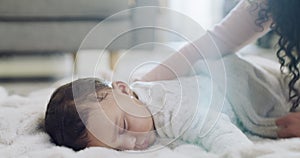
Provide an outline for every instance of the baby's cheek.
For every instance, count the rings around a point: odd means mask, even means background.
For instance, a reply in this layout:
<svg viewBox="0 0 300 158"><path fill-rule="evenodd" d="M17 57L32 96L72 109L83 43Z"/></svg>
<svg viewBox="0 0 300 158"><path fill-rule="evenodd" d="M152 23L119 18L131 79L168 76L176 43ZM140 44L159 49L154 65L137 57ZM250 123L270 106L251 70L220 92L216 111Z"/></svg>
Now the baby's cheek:
<svg viewBox="0 0 300 158"><path fill-rule="evenodd" d="M153 123L151 118L133 118L134 120L133 119L130 127L129 125L129 131L134 132L142 132L140 133L148 132L153 130Z"/></svg>

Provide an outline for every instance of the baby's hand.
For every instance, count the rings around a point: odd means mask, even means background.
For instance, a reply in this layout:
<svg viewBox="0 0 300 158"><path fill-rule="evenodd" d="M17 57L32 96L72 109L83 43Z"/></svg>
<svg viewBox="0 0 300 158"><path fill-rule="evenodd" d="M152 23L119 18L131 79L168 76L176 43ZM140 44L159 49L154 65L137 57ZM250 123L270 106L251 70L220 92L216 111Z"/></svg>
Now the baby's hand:
<svg viewBox="0 0 300 158"><path fill-rule="evenodd" d="M279 128L278 133L277 131L278 137L282 138L299 137L300 137L300 112L296 112L294 113L290 113L285 116L282 117L276 120L276 124Z"/></svg>

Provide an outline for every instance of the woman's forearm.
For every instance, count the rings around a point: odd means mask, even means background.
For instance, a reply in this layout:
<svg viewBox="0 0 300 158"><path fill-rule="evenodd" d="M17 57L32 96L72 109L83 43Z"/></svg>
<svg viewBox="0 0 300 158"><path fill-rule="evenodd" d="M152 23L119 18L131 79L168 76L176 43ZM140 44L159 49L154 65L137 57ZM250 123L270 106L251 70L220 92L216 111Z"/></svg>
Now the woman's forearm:
<svg viewBox="0 0 300 158"><path fill-rule="evenodd" d="M265 23L262 27L256 25L256 20L258 17L258 8L254 11L252 7L247 0L243 0L218 24L216 25L209 31L197 40L192 42L188 44L184 47L177 53L173 55L166 60L160 65L156 67L148 73L141 78L145 81L164 80L172 79L177 76L181 76L188 73L192 65L197 61L201 59L218 58L228 54L233 53L237 51L244 46L252 42L256 39L263 35L270 30L269 27L271 23L271 20Z"/></svg>
<svg viewBox="0 0 300 158"><path fill-rule="evenodd" d="M182 52L184 53L179 52L177 53L175 53L168 58L168 59L164 61L158 66L153 69L141 78L142 81L149 81L166 80L170 80L175 78L179 76L182 76L188 73L191 68L191 67L196 60L191 59L191 57L189 57L189 52ZM195 56L194 59L199 58L197 54L191 56Z"/></svg>

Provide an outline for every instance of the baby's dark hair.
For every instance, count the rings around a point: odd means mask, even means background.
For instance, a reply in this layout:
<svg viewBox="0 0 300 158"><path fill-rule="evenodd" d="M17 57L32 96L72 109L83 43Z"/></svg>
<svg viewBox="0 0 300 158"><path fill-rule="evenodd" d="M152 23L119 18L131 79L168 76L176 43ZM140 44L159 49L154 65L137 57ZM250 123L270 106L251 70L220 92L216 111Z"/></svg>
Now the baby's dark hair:
<svg viewBox="0 0 300 158"><path fill-rule="evenodd" d="M100 95L99 97L99 92L106 89L110 89L110 85L106 82L96 78L82 78L84 79L79 79L64 85L56 89L53 93L47 106L45 117L45 129L51 138L51 141L57 145L61 146L65 146L71 148L76 151L81 150L87 147L89 143L89 139L87 130L86 126L89 112L93 107L88 106L88 102L100 101L104 99L107 95Z"/></svg>

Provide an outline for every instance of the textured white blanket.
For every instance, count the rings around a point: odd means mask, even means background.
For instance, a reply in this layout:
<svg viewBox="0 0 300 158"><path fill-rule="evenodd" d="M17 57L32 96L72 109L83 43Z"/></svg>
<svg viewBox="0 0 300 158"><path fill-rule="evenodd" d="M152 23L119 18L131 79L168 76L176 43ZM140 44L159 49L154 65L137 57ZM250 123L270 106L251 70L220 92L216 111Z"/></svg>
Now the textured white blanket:
<svg viewBox="0 0 300 158"><path fill-rule="evenodd" d="M42 125L45 109L49 96L54 89L51 88L35 92L25 97L13 95L8 95L5 89L0 88L0 158L12 158L16 157L25 158L31 157L35 158L39 158L43 157L48 158L58 157L63 158L90 157L89 158L107 157L112 158L116 157L129 158L136 157L151 158L155 157L159 158L168 157L172 157L176 158L180 157L184 158L205 157L211 158L224 157L273 157L300 157L300 142L299 138L278 140L264 139L254 136L249 136L254 143L254 145L237 147L222 154L209 153L198 146L187 144L179 145L172 149L158 144L148 150L142 151L130 151L120 152L98 147L88 148L80 152L76 152L64 147L58 147L50 143L48 135L43 132L41 125ZM279 69L274 70L263 67L265 75L278 74ZM258 64L263 65L266 61L264 60ZM272 62L273 66L279 66L273 63ZM227 143L230 145L230 141Z"/></svg>

